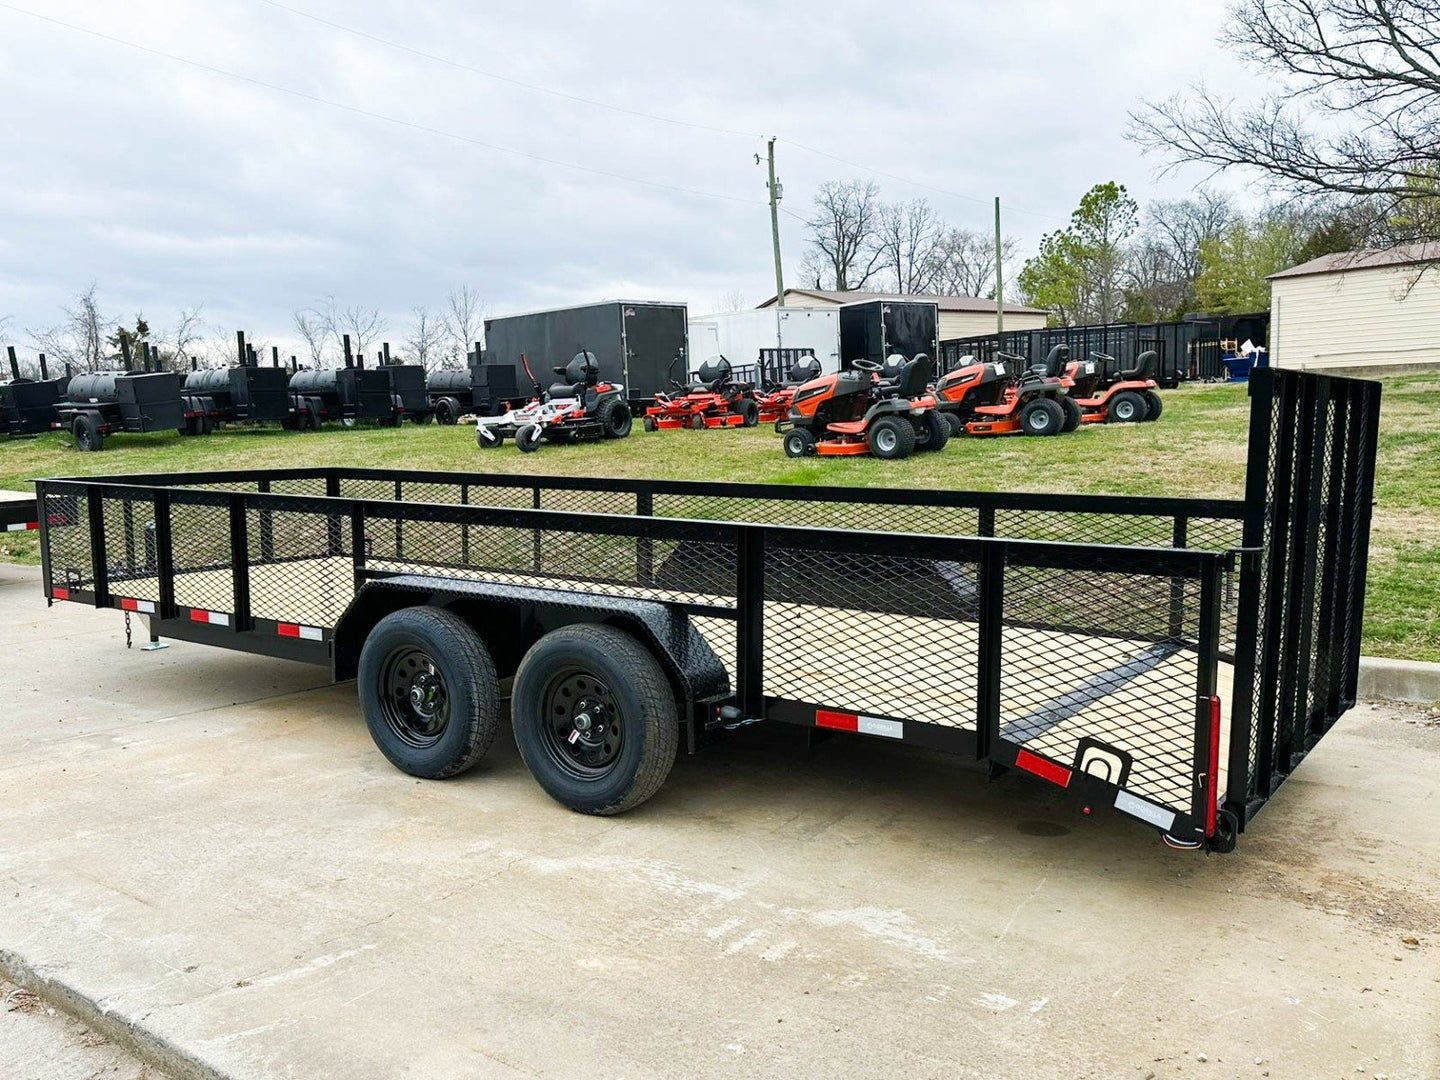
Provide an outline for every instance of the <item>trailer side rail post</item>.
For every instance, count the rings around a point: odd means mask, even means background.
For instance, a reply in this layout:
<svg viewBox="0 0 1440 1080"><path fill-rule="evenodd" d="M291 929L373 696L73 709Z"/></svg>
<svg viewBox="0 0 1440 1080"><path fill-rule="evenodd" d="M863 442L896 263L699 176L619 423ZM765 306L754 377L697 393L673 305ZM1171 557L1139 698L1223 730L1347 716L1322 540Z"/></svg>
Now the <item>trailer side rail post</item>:
<svg viewBox="0 0 1440 1080"><path fill-rule="evenodd" d="M542 530L537 527L532 530L532 568L534 573L538 575L543 572L542 537ZM538 484L532 487L532 508L537 510L541 509L541 488Z"/></svg>
<svg viewBox="0 0 1440 1080"><path fill-rule="evenodd" d="M1197 645L1194 759L1193 774L1196 778L1191 810L1193 818L1204 825L1204 835L1208 838L1215 835L1219 805L1219 766L1221 751L1221 715L1218 696L1219 637L1221 624L1220 559L1210 555L1205 561L1200 579L1199 615Z"/></svg>
<svg viewBox="0 0 1440 1080"><path fill-rule="evenodd" d="M636 557L637 561L637 577L640 584L646 586L654 585L654 549L653 540L648 536L642 535L637 537ZM653 517L654 511L653 492L646 490L636 491L636 515L645 518Z"/></svg>
<svg viewBox="0 0 1440 1080"><path fill-rule="evenodd" d="M154 493L154 513L158 592L157 615L160 620L175 618L176 608L174 586L174 558L171 513L171 491L161 487Z"/></svg>
<svg viewBox="0 0 1440 1080"><path fill-rule="evenodd" d="M997 540L985 544L982 550L979 574L976 714L976 760L986 760L991 754L999 738L1003 645L1004 588L1007 551L1006 542ZM993 534L993 509L990 513Z"/></svg>
<svg viewBox="0 0 1440 1080"><path fill-rule="evenodd" d="M253 628L250 594L250 571L248 525L248 499L245 493L236 492L229 495L228 504L230 547L233 581L233 607L232 632L248 631Z"/></svg>
<svg viewBox="0 0 1440 1080"><path fill-rule="evenodd" d="M47 599L52 596L53 574L49 528L50 509L49 486L43 482L36 485L38 510L39 538L42 580L42 590Z"/></svg>
<svg viewBox="0 0 1440 1080"><path fill-rule="evenodd" d="M394 539L395 547L394 554L397 561L401 559L404 550L403 541L403 514L397 512L394 519ZM403 502L403 483L401 479L397 478L394 483L394 500L398 504Z"/></svg>
<svg viewBox="0 0 1440 1080"><path fill-rule="evenodd" d="M471 527L467 519L461 526L461 563L468 566L470 562L471 538ZM471 484L461 482L459 490L459 502L462 506L469 505Z"/></svg>
<svg viewBox="0 0 1440 1080"><path fill-rule="evenodd" d="M271 563L275 560L274 539L274 520L273 511L268 508L261 508L259 512L259 539L260 559L261 563ZM271 490L271 482L268 477L260 478L257 484L257 491L261 494L269 494Z"/></svg>
<svg viewBox="0 0 1440 1080"><path fill-rule="evenodd" d="M1356 534L1352 541L1357 550L1355 571L1350 584L1351 593L1347 601L1350 606L1350 633L1346 650L1345 701L1352 705L1357 697L1358 664L1362 637L1362 617L1368 562L1368 545L1374 497L1374 476L1378 442L1381 391L1379 384L1367 382L1360 388L1361 398L1357 410L1364 419L1363 430L1357 439L1357 465L1361 473L1358 493L1355 504Z"/></svg>
<svg viewBox="0 0 1440 1080"><path fill-rule="evenodd" d="M1172 577L1170 589L1170 616L1169 631L1172 638L1178 640L1183 637L1185 622L1185 590L1183 578ZM1188 526L1188 517L1176 514L1172 532L1172 546L1179 551L1187 547Z"/></svg>
<svg viewBox="0 0 1440 1080"><path fill-rule="evenodd" d="M764 526L740 525L735 528L736 550L737 639L736 643L737 701L744 715L749 719L764 716L763 634L766 544Z"/></svg>
<svg viewBox="0 0 1440 1080"><path fill-rule="evenodd" d="M340 514L332 510L326 517L327 555L331 557L343 556L343 543ZM327 499L338 499L340 495L340 479L338 473L331 471L325 477L325 495Z"/></svg>
<svg viewBox="0 0 1440 1080"><path fill-rule="evenodd" d="M1294 446L1299 407L1288 383L1279 382L1274 400L1280 426L1274 437L1273 486L1270 498L1270 534L1266 543L1264 581L1264 616L1261 640L1263 651L1259 661L1260 690L1255 712L1260 722L1257 741L1255 791L1261 799L1268 799L1275 789L1275 750L1277 718L1285 696L1276 674L1282 672L1283 655L1282 648L1287 612L1284 587L1291 569L1289 562L1293 509L1292 491Z"/></svg>
<svg viewBox="0 0 1440 1080"><path fill-rule="evenodd" d="M367 578L366 554L366 521L364 504L357 499L351 505L350 510L351 558L354 589L358 593Z"/></svg>
<svg viewBox="0 0 1440 1080"><path fill-rule="evenodd" d="M109 577L104 522L104 512L100 485L91 484L86 486L88 516L90 532L91 560L94 582L94 606L99 607L110 607Z"/></svg>
<svg viewBox="0 0 1440 1080"><path fill-rule="evenodd" d="M1290 774L1305 750L1303 739L1303 721L1310 684L1310 605L1314 576L1314 555L1319 523L1319 488L1324 441L1317 437L1317 417L1329 395L1324 378L1302 383L1299 407L1299 444L1295 455L1296 467L1294 492L1305 500L1291 524L1283 600L1285 611L1281 665L1281 695L1277 703L1275 761L1279 772Z"/></svg>

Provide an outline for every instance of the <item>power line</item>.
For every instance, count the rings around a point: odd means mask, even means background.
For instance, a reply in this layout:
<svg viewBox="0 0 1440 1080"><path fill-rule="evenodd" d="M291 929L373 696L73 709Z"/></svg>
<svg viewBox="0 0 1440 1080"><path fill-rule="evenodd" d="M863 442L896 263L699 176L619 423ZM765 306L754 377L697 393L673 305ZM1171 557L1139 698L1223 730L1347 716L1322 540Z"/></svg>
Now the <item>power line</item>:
<svg viewBox="0 0 1440 1080"><path fill-rule="evenodd" d="M0 8L24 15L82 34L207 72L368 118L413 130L446 138L496 152L621 181L694 196L755 206L768 205L762 201L686 187L609 171L515 149L428 125L376 112L215 66L12 5L0 0Z"/></svg>

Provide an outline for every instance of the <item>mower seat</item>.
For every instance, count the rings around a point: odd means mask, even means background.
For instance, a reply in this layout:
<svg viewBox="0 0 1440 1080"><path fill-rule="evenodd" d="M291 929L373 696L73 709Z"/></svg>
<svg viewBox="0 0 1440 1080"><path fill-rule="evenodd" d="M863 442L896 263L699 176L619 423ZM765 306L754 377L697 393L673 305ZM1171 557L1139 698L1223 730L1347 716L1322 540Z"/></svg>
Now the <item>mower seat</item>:
<svg viewBox="0 0 1440 1080"><path fill-rule="evenodd" d="M1058 344L1051 349L1044 360L1030 369L1032 375L1042 378L1058 378L1064 371L1069 361L1070 351L1068 345Z"/></svg>
<svg viewBox="0 0 1440 1080"><path fill-rule="evenodd" d="M920 396L926 392L933 372L933 363L927 354L919 353L913 359L902 364L895 378L880 381L877 388L878 397L886 398L901 398L912 399Z"/></svg>
<svg viewBox="0 0 1440 1080"><path fill-rule="evenodd" d="M721 356L706 361L696 373L697 380L688 385L687 391L693 393L714 392L730 379L731 365L725 357Z"/></svg>
<svg viewBox="0 0 1440 1080"><path fill-rule="evenodd" d="M598 381L598 359L586 350L576 354L566 366L554 368L555 373L564 377L568 381L551 385L549 392L550 398L578 398L583 397L587 388L595 385Z"/></svg>
<svg viewBox="0 0 1440 1080"><path fill-rule="evenodd" d="M1147 350L1139 355L1134 368L1118 371L1118 381L1144 381L1153 379L1158 360L1158 353L1154 350Z"/></svg>
<svg viewBox="0 0 1440 1080"><path fill-rule="evenodd" d="M822 370L819 360L812 355L808 355L801 358L789 372L789 376L783 385L787 386L799 386L820 376Z"/></svg>

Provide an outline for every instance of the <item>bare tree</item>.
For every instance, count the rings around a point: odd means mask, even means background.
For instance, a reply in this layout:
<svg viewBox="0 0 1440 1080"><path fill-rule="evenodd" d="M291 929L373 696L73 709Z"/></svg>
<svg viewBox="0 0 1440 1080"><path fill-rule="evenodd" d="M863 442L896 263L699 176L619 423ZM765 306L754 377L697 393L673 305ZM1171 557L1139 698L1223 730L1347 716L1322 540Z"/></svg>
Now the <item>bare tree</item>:
<svg viewBox="0 0 1440 1080"><path fill-rule="evenodd" d="M327 346L334 337L336 323L334 297L327 297L318 308L298 309L292 313L292 324L308 352L308 365L314 369L325 368Z"/></svg>
<svg viewBox="0 0 1440 1080"><path fill-rule="evenodd" d="M731 289L722 294L716 301L714 310L718 312L734 313L747 310L752 307L743 291L739 289Z"/></svg>
<svg viewBox="0 0 1440 1080"><path fill-rule="evenodd" d="M994 238L986 233L951 227L944 233L937 246L934 291L947 295L993 298L995 292L995 249ZM1018 249L1018 242L1012 238L1003 238L1002 243L1002 260L1007 267L1011 264Z"/></svg>
<svg viewBox="0 0 1440 1080"><path fill-rule="evenodd" d="M356 305L348 307L336 313L334 317L332 334L337 337L349 334L354 351L362 356L372 344L377 342L388 327L388 320L375 308Z"/></svg>
<svg viewBox="0 0 1440 1080"><path fill-rule="evenodd" d="M202 305L196 305L190 308L180 308L173 329L162 337L161 347L169 352L172 365L178 370L184 371L190 367L192 359L198 360L201 356L200 344L203 340Z"/></svg>
<svg viewBox="0 0 1440 1080"><path fill-rule="evenodd" d="M446 336L446 330L443 319L431 313L425 305L418 305L412 309L412 319L410 333L405 345L408 358L413 362L422 365L428 373L441 365L443 358L441 354Z"/></svg>
<svg viewBox="0 0 1440 1080"><path fill-rule="evenodd" d="M918 294L930 292L937 274L939 247L946 228L927 200L918 199L907 203L884 204L880 206L873 244L880 257L879 267L894 283L896 294Z"/></svg>
<svg viewBox="0 0 1440 1080"><path fill-rule="evenodd" d="M451 361L462 362L476 341L482 341L484 322L484 304L478 293L467 284L448 293L443 320L448 356Z"/></svg>
<svg viewBox="0 0 1440 1080"><path fill-rule="evenodd" d="M872 181L853 180L848 182L826 181L814 197L814 214L808 223L810 248L803 270L807 278L814 274L827 285L839 291L861 289L868 285L883 261L883 255L876 244L881 210L878 185Z"/></svg>
<svg viewBox="0 0 1440 1080"><path fill-rule="evenodd" d="M1148 207L1140 237L1130 250L1125 302L1127 317L1141 321L1178 318L1195 307L1195 283L1202 270L1201 247L1221 237L1235 220L1237 213L1228 195L1201 188L1192 199L1156 202Z"/></svg>
<svg viewBox="0 0 1440 1080"><path fill-rule="evenodd" d="M1130 136L1148 150L1162 152L1175 165L1188 162L1260 170L1279 189L1303 193L1324 192L1383 199L1393 218L1416 222L1408 239L1431 239L1440 234L1440 217L1431 210L1440 194L1440 8L1431 0L1242 0L1233 7L1220 41L1240 56L1269 70L1271 91L1254 104L1237 106L1200 86L1132 114Z"/></svg>
<svg viewBox="0 0 1440 1080"><path fill-rule="evenodd" d="M77 295L63 310L65 317L63 322L53 327L26 331L34 346L62 364L69 364L76 371L91 372L106 367L105 340L115 321L102 315L99 309L96 284L92 282L85 290Z"/></svg>

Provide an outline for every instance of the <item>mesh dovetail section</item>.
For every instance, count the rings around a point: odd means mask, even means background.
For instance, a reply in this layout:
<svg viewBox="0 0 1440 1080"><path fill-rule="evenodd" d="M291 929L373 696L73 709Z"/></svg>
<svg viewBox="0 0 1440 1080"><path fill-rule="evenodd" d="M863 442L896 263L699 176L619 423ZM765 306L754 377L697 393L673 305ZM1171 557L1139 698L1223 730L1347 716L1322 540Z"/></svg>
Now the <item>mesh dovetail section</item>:
<svg viewBox="0 0 1440 1080"><path fill-rule="evenodd" d="M191 505L171 503L171 526L175 601L178 606L228 612L233 610L234 585L231 565L228 509L223 507Z"/></svg>
<svg viewBox="0 0 1440 1080"><path fill-rule="evenodd" d="M90 590L94 584L94 572L91 558L90 535L88 522L89 502L87 495L45 494L44 501L47 540L53 587Z"/></svg>
<svg viewBox="0 0 1440 1080"><path fill-rule="evenodd" d="M250 580L252 615L259 618L331 628L354 596L354 576L347 519L339 515L250 508L248 516L248 536L251 561Z"/></svg>
<svg viewBox="0 0 1440 1080"><path fill-rule="evenodd" d="M765 693L865 714L916 720L953 727L973 727L975 704L977 569L973 564L914 558L842 554L773 547L766 551L764 625Z"/></svg>
<svg viewBox="0 0 1440 1080"><path fill-rule="evenodd" d="M107 568L111 591L120 596L155 601L159 601L159 585L156 565L155 510L152 496L126 494L107 494L102 500Z"/></svg>
<svg viewBox="0 0 1440 1080"><path fill-rule="evenodd" d="M1089 737L1130 756L1132 764L1125 788L1182 812L1189 812L1193 771L1198 659L1199 584L1195 581L1072 570L1009 566L1004 580L1000 736L1065 765L1075 765L1081 739Z"/></svg>

